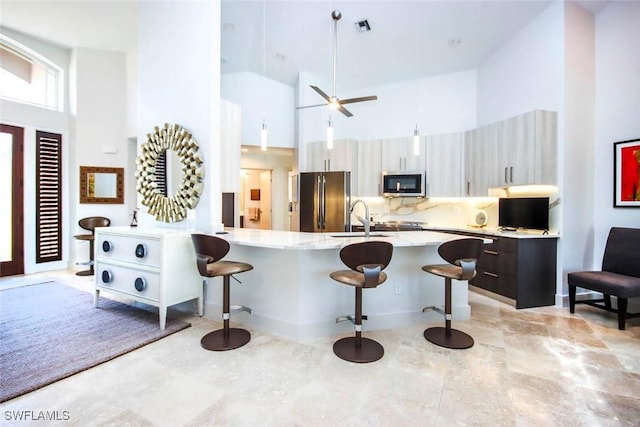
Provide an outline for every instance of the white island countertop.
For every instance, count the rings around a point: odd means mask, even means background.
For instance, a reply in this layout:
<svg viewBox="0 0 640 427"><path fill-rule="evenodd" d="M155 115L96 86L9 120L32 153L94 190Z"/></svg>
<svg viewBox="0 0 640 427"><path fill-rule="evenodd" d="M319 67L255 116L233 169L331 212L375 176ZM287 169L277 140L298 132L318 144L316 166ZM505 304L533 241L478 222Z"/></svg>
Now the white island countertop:
<svg viewBox="0 0 640 427"><path fill-rule="evenodd" d="M332 232L322 233L298 232L240 228L225 228L226 234L216 235L223 238L233 244L246 246L289 250L293 249L306 250L339 249L348 244L366 241L363 233ZM371 232L370 240L388 241L395 247L402 247L439 245L443 242L462 238L463 236L446 233L427 231L386 231L382 232Z"/></svg>

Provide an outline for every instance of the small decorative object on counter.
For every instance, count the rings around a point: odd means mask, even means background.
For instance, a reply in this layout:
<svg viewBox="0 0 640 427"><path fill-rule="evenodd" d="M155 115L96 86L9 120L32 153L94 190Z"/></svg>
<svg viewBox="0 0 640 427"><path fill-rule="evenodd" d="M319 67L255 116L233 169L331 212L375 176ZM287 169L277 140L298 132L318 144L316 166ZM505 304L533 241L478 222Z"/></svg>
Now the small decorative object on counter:
<svg viewBox="0 0 640 427"><path fill-rule="evenodd" d="M130 225L132 227L137 227L138 223L137 215L138 211L137 207L136 209L133 210L132 215L132 219Z"/></svg>

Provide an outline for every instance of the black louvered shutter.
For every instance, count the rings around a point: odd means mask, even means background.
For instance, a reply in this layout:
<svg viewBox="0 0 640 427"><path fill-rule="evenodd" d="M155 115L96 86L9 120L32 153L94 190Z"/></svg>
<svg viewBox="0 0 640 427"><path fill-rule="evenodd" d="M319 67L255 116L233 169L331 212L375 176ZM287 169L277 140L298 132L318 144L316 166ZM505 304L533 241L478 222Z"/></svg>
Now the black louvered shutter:
<svg viewBox="0 0 640 427"><path fill-rule="evenodd" d="M36 131L37 150L36 158L36 263L41 263L62 260L62 135L40 131Z"/></svg>

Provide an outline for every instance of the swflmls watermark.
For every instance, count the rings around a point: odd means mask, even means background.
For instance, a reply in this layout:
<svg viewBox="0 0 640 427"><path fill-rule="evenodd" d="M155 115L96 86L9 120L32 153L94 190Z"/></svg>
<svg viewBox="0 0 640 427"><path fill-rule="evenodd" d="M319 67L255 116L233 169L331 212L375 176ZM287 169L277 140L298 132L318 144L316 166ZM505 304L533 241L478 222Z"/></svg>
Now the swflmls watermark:
<svg viewBox="0 0 640 427"><path fill-rule="evenodd" d="M69 410L47 410L43 411L39 410L5 410L3 413L3 417L5 421L68 421L72 418Z"/></svg>

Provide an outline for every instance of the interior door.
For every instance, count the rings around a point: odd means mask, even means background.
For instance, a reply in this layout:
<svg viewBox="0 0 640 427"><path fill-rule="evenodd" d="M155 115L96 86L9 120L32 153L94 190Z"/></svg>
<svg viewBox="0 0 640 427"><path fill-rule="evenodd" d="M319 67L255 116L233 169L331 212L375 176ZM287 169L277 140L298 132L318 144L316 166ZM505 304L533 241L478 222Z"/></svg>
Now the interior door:
<svg viewBox="0 0 640 427"><path fill-rule="evenodd" d="M271 212L272 214L271 203L271 170L261 172L260 177L260 229L271 229L272 225Z"/></svg>
<svg viewBox="0 0 640 427"><path fill-rule="evenodd" d="M0 185L0 200L11 200L11 203L0 203L0 236L9 236L0 239L0 277L20 274L24 274L24 249L23 232L24 228L23 209L23 155L24 129L10 125L0 124L0 182L9 184Z"/></svg>

